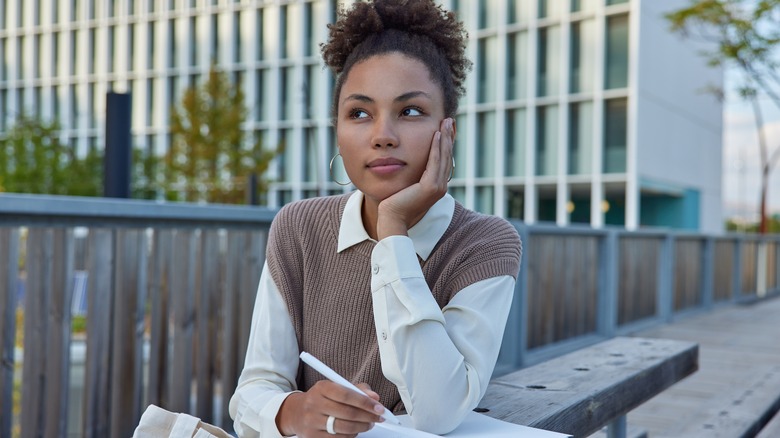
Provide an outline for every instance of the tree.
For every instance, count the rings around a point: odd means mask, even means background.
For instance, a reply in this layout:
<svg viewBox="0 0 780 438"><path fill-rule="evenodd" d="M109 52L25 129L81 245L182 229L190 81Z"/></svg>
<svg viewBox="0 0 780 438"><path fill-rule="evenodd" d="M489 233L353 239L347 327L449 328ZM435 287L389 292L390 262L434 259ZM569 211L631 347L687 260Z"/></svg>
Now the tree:
<svg viewBox="0 0 780 438"><path fill-rule="evenodd" d="M761 171L760 216L760 233L767 233L767 219L766 208L769 178L774 167L780 159L780 144L774 145L774 151L770 153L768 142L765 136L763 114L758 100L759 96L766 96L780 110L780 74L777 51L780 41L780 0L693 0L689 6L672 12L665 15L673 30L687 37L695 36L711 43L716 48L703 53L712 67L735 67L740 74L740 81L737 91L741 97L751 103L757 128Z"/></svg>
<svg viewBox="0 0 780 438"><path fill-rule="evenodd" d="M62 144L58 138L59 126L56 121L48 122L21 114L0 141L0 191L7 192L85 196L99 196L102 192L102 158L99 151L90 150L85 157L79 157L76 150Z"/></svg>
<svg viewBox="0 0 780 438"><path fill-rule="evenodd" d="M267 187L267 182L262 176L268 168L270 162L280 149L265 150L260 141L255 141L250 147L245 146L242 124L246 120L247 110L244 104L244 95L238 86L232 86L225 74L212 65L206 81L200 86L191 86L184 93L180 108L173 108L171 117L172 145L165 158L164 183L166 199L178 199L183 195L183 200L228 203L241 203L245 201L247 186L253 175L257 176L257 191L263 193Z"/></svg>

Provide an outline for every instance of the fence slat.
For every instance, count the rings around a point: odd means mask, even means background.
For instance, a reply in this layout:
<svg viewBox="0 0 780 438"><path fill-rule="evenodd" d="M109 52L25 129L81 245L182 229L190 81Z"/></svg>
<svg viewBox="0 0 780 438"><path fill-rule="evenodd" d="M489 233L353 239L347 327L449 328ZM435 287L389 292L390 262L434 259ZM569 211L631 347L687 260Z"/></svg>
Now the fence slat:
<svg viewBox="0 0 780 438"><path fill-rule="evenodd" d="M190 412L193 355L194 313L194 277L195 253L192 241L194 236L193 232L188 230L178 230L174 238L174 253L172 267L170 274L172 311L173 315L173 327L172 338L173 352L170 379L171 386L170 393L170 410L177 412Z"/></svg>
<svg viewBox="0 0 780 438"><path fill-rule="evenodd" d="M158 230L154 232L152 252L150 256L150 285L149 290L151 305L149 371L149 377L147 393L147 403L165 407L169 405L168 353L170 284L170 269L172 261L173 245L173 230Z"/></svg>
<svg viewBox="0 0 780 438"><path fill-rule="evenodd" d="M217 308L219 279L218 274L218 236L216 231L210 230L201 232L199 266L200 278L196 308L197 334L197 356L195 361L197 389L197 395L196 416L207 422L213 423L215 370L216 342L217 326L215 316L218 312Z"/></svg>
<svg viewBox="0 0 780 438"><path fill-rule="evenodd" d="M0 231L0 436L6 437L11 435L13 412L13 384L15 364L15 348L18 270L18 249L19 241L18 230L14 228L2 227Z"/></svg>
<svg viewBox="0 0 780 438"><path fill-rule="evenodd" d="M111 390L109 386L111 366L110 346L113 311L114 234L112 230L96 228L90 230L88 239L89 253L87 266L89 270L87 320L87 352L85 368L84 385L83 435L88 438L100 438L109 436L110 416L110 398Z"/></svg>
<svg viewBox="0 0 780 438"><path fill-rule="evenodd" d="M45 421L48 417L44 411L47 355L48 348L47 341L51 295L51 278L53 250L51 229L32 228L28 231L27 242L27 257L25 263L27 278L24 305L24 353L22 387L21 433L25 436L44 436Z"/></svg>
<svg viewBox="0 0 780 438"><path fill-rule="evenodd" d="M46 417L45 436L54 438L66 436L67 432L70 362L71 328L71 311L74 257L75 251L73 233L72 229L58 228L53 231L53 242L51 276L51 295L50 306L47 310L50 319L48 325L46 361L45 412Z"/></svg>
<svg viewBox="0 0 780 438"><path fill-rule="evenodd" d="M232 420L229 415L228 405L229 399L235 391L239 373L245 359L239 356L239 337L241 321L239 315L239 281L241 265L240 261L245 232L229 231L227 237L227 245L225 258L223 286L224 292L222 310L223 333L221 346L224 359L221 371L222 398L221 421L223 428L232 429Z"/></svg>

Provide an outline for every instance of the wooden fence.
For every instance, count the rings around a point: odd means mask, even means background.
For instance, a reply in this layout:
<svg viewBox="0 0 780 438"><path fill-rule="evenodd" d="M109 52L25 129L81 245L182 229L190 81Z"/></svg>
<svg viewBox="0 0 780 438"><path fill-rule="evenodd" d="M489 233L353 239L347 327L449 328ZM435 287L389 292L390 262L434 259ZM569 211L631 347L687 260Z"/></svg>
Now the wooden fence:
<svg viewBox="0 0 780 438"><path fill-rule="evenodd" d="M44 436L130 437L143 409L151 402L174 411L187 412L230 429L227 407L243 363L257 282L263 265L266 236L274 212L263 208L158 204L151 202L4 195L0 207L0 436ZM779 290L780 237L680 235L654 231L629 232L614 229L566 228L515 223L524 243L523 263L496 373L501 374L640 327L662 323L687 312ZM86 270L88 303L86 336L71 335L71 310L73 275ZM73 352L77 343L86 345L82 376L76 375ZM24 308L24 327L16 327L16 304ZM24 330L23 348L14 348L16 331ZM24 282L24 301L17 303L17 284ZM13 403L14 383L21 391L21 402Z"/></svg>

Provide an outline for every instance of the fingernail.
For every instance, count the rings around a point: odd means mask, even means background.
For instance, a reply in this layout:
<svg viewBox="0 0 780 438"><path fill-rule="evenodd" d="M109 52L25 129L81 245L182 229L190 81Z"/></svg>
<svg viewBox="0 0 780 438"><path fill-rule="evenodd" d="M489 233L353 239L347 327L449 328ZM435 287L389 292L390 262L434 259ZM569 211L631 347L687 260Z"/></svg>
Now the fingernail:
<svg viewBox="0 0 780 438"><path fill-rule="evenodd" d="M378 404L374 406L375 413L376 412L380 414L383 412L385 408L382 405Z"/></svg>

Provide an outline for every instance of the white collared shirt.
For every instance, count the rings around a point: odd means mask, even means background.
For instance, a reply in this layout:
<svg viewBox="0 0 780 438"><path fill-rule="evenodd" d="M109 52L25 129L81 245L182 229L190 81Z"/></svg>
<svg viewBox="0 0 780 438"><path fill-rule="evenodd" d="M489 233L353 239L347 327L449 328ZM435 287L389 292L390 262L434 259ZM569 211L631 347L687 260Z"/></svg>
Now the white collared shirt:
<svg viewBox="0 0 780 438"><path fill-rule="evenodd" d="M397 386L404 405L416 428L436 433L446 433L455 428L484 395L496 361L516 282L512 276L501 276L479 281L458 292L444 308L440 309L425 281L418 259L426 261L452 220L455 202L448 193L435 204L417 224L408 230L408 236L390 236L378 242L372 252L371 286L374 317L383 373L385 377ZM275 422L278 411L284 399L296 389L299 354L295 332L282 296L265 264L258 288L245 364L235 393L230 401L230 415L235 421L235 429L240 437L281 437ZM338 240L339 252L370 238L363 225L361 215L363 194L359 190L350 196L343 211Z"/></svg>

